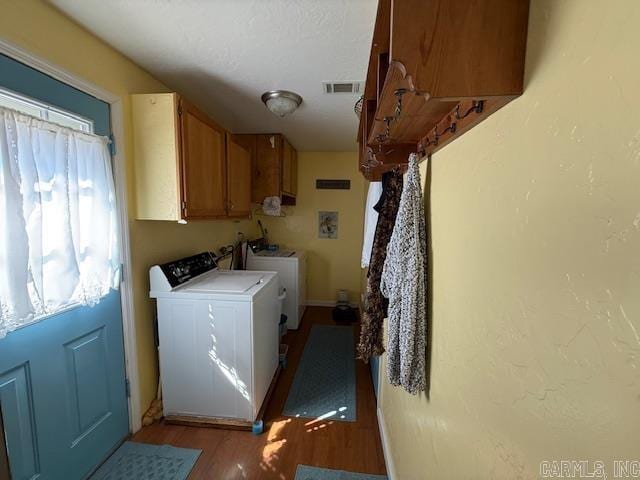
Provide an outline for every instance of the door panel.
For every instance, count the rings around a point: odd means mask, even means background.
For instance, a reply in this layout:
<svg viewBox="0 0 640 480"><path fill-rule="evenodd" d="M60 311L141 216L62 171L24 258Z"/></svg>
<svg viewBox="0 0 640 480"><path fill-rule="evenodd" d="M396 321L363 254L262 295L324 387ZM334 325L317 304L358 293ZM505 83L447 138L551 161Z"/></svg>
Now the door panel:
<svg viewBox="0 0 640 480"><path fill-rule="evenodd" d="M82 471L87 472L105 459L106 455L118 445L128 432L128 414L127 407L122 325L120 311L120 296L118 292L112 292L97 305L89 309L85 307L68 312L65 316L72 316L70 321L80 326L74 331L73 339L65 342L70 336L69 327L65 327L66 333L60 339L60 346L55 350L64 350L64 363L66 383L64 390L68 413L68 444L70 449L72 465L81 467Z"/></svg>
<svg viewBox="0 0 640 480"><path fill-rule="evenodd" d="M291 184L290 186L292 195L295 196L297 195L298 171L298 159L297 152L292 146L291 156L292 154L291 167Z"/></svg>
<svg viewBox="0 0 640 480"><path fill-rule="evenodd" d="M6 452L6 444L4 435L0 435L0 478L5 479L10 478L9 461ZM4 424L2 416L2 412L0 410L0 433L5 431ZM0 405L1 408L1 402Z"/></svg>
<svg viewBox="0 0 640 480"><path fill-rule="evenodd" d="M41 478L81 478L104 459L128 433L128 423L119 293L112 292L94 307L79 307L43 320L15 331L0 341L0 391L11 469L28 473L34 469L29 465L40 465ZM25 445L35 444L33 455ZM33 478L29 475L22 477L14 473L15 478ZM31 440L35 431L36 441Z"/></svg>
<svg viewBox="0 0 640 480"><path fill-rule="evenodd" d="M257 134L234 134L232 136L234 141L249 152L251 162L250 166L251 178L250 203L261 203L261 199L259 199L259 192L257 191L260 187L256 182L258 178L257 157Z"/></svg>
<svg viewBox="0 0 640 480"><path fill-rule="evenodd" d="M280 196L281 192L281 152L282 148L281 137L278 135L261 135L256 135L256 153L252 192L253 202L262 204L265 198L269 196Z"/></svg>
<svg viewBox="0 0 640 480"><path fill-rule="evenodd" d="M7 451L13 479L58 479L71 480L83 478L105 459L124 439L129 432L120 292L113 290L94 307L79 306L48 317L10 333L0 341L0 406L2 410ZM92 120L95 134L110 136L109 105L0 54L0 85L15 92Z"/></svg>
<svg viewBox="0 0 640 480"><path fill-rule="evenodd" d="M228 202L228 216L233 217L246 217L250 216L251 210L251 153L235 141L235 136L227 134L227 180Z"/></svg>
<svg viewBox="0 0 640 480"><path fill-rule="evenodd" d="M67 388L70 393L69 400L70 422L72 426L73 438L72 444L76 444L92 430L98 427L110 416L109 401L110 394L108 383L107 361L104 326L97 330L90 332L69 343L64 346L67 359L66 371L67 377Z"/></svg>
<svg viewBox="0 0 640 480"><path fill-rule="evenodd" d="M2 406L6 436L13 443L11 465L14 479L30 479L36 477L39 473L39 454L36 441L35 422L35 413L33 407L33 393L29 371L29 363L23 363L7 371L0 376L0 402Z"/></svg>
<svg viewBox="0 0 640 480"><path fill-rule="evenodd" d="M282 192L288 194L292 194L291 187L292 159L292 147L286 139L283 139L282 160Z"/></svg>
<svg viewBox="0 0 640 480"><path fill-rule="evenodd" d="M220 127L214 124L186 101L181 100L181 113L180 117L181 129L182 157L181 165L182 171L182 192L186 218L205 218L224 217L226 213L226 186L225 131Z"/></svg>

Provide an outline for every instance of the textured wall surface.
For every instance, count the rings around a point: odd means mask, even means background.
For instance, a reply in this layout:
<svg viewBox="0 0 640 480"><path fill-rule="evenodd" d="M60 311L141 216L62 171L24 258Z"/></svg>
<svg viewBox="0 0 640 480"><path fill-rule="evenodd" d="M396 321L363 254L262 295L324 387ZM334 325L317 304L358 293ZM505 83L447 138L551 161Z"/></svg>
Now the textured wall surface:
<svg viewBox="0 0 640 480"><path fill-rule="evenodd" d="M124 110L125 145L117 147L124 148L127 164L129 215L134 218L133 165L133 147L131 131L131 115L129 94L167 91L166 87L129 60L45 3L34 0L0 0L0 36L104 89L122 97ZM151 265L164 262L204 250L215 248L233 241L236 231L253 233L254 223L249 221L239 222L223 221L192 223L185 225L167 222L146 222L130 220L133 274L134 302L141 390L141 404L143 412L155 396L157 380L157 360L153 337L152 319L155 314L155 304L148 297L148 270Z"/></svg>
<svg viewBox="0 0 640 480"><path fill-rule="evenodd" d="M269 231L270 241L292 248L305 249L308 253L307 298L312 301L335 301L337 289L348 289L351 303L358 303L360 296L360 260L361 254L364 208L363 199L366 182L357 169L357 154L350 152L298 152L298 184L297 207L287 207L287 216L283 218L258 217ZM338 211L339 215L338 239L318 239L318 211ZM316 190L315 185L316 179L351 179L351 190Z"/></svg>
<svg viewBox="0 0 640 480"><path fill-rule="evenodd" d="M640 93L640 1L620 0L604 3L598 0L532 0L527 58L526 94L433 156L431 186L432 274L433 302L430 397L413 397L384 383L382 403L395 479L535 479L542 460L563 459L604 461L611 479L614 459L640 459L640 277Z"/></svg>

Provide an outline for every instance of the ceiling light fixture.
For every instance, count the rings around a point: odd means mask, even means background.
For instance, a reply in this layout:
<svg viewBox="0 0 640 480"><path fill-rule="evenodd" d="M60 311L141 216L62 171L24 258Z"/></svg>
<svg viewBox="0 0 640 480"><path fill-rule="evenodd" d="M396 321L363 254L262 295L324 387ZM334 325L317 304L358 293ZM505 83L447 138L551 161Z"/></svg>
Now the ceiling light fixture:
<svg viewBox="0 0 640 480"><path fill-rule="evenodd" d="M283 117L294 112L299 107L302 102L302 97L296 93L284 90L272 90L264 93L261 98L269 110L273 113L281 117Z"/></svg>

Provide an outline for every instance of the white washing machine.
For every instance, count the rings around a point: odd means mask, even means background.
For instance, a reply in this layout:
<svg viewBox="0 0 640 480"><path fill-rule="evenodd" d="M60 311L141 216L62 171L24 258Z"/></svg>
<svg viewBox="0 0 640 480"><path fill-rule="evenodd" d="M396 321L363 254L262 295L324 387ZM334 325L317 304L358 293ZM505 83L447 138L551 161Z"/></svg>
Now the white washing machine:
<svg viewBox="0 0 640 480"><path fill-rule="evenodd" d="M277 273L252 271L218 271L213 253L204 253L162 265L153 266L150 270L151 297L157 299L160 367L163 393L164 412L166 417L189 417L211 419L225 418L253 422L256 418L278 367L279 321L280 315L279 282Z"/></svg>
<svg viewBox="0 0 640 480"><path fill-rule="evenodd" d="M270 251L265 248L265 242L262 238L257 240L249 241L246 250L246 270L273 271L278 273L282 287L286 288L286 296L283 307L283 312L287 317L287 329L298 329L306 308L306 252L297 250L282 250Z"/></svg>

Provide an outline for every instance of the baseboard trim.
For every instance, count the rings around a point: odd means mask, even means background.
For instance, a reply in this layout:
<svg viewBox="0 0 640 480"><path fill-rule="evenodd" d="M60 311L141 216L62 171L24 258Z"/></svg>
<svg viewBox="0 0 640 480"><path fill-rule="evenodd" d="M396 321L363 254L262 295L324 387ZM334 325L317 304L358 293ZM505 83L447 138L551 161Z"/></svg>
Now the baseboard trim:
<svg viewBox="0 0 640 480"><path fill-rule="evenodd" d="M384 420L384 415L381 408L379 406L377 409L377 415L382 447L387 471L387 476L389 480L395 480L395 469L392 458L391 453L389 449L389 445L385 421Z"/></svg>
<svg viewBox="0 0 640 480"><path fill-rule="evenodd" d="M306 306L332 307L336 307L336 301L324 300L307 300L306 302ZM350 303L351 308L359 308L359 304L357 303Z"/></svg>

